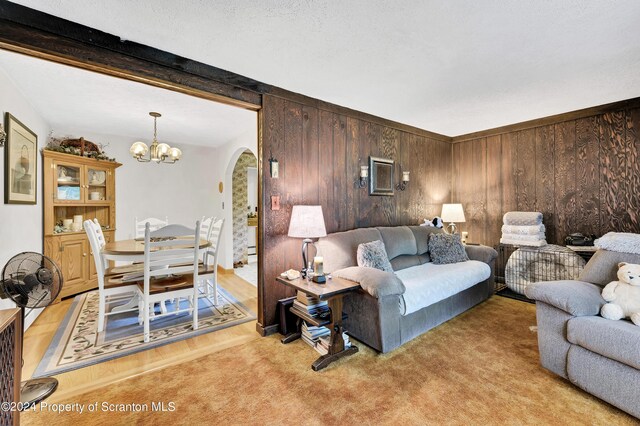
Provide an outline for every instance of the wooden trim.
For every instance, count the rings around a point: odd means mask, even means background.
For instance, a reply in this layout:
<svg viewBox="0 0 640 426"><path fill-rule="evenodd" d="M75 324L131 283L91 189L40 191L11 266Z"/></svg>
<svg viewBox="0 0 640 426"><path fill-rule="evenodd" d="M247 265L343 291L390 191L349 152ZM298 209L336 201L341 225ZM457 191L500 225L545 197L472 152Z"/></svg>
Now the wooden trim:
<svg viewBox="0 0 640 426"><path fill-rule="evenodd" d="M278 332L279 328L279 324L278 323L274 324L264 327L261 323L257 322L256 325L256 330L262 337L266 337L270 335L272 335Z"/></svg>
<svg viewBox="0 0 640 426"><path fill-rule="evenodd" d="M234 270L232 269L228 269L221 267L223 266L218 265L217 268L219 274L226 275L232 275L234 274Z"/></svg>
<svg viewBox="0 0 640 426"><path fill-rule="evenodd" d="M608 112L627 109L640 108L640 97L629 99L587 108L559 114L513 124L466 134L451 138L451 143L458 143L481 138L491 136L539 127L600 115Z"/></svg>
<svg viewBox="0 0 640 426"><path fill-rule="evenodd" d="M123 165L119 162L95 159L61 152L44 149L40 152L42 152L42 156L46 158L50 158L62 161L69 162L96 167L100 167L117 168Z"/></svg>
<svg viewBox="0 0 640 426"><path fill-rule="evenodd" d="M262 83L238 75L224 70L137 43L122 40L118 37L26 7L0 0L0 48L84 69L148 84L219 102L253 110L259 109L261 105L261 92L265 90Z"/></svg>

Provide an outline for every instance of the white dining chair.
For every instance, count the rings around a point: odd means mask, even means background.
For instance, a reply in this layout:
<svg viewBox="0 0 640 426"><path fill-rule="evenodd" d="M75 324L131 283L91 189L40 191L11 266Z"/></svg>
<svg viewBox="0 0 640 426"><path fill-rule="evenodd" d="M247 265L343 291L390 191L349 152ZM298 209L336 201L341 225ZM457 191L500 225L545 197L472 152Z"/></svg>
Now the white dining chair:
<svg viewBox="0 0 640 426"><path fill-rule="evenodd" d="M201 220L201 227L200 238L203 239L208 239L209 235L209 232L212 225L216 220L216 216L208 217L203 216Z"/></svg>
<svg viewBox="0 0 640 426"><path fill-rule="evenodd" d="M192 326L195 331L198 327L198 296L200 222L198 220L189 240L193 243L193 247L184 248L186 239L161 239L157 241L152 240L150 224L146 225L144 240L144 258L143 279L136 282L139 301L139 318L144 327L144 342L150 342L150 326L151 312L154 308L155 303L173 299L175 310L171 312L164 312L154 314L155 319L165 315L189 312L192 316ZM186 308L180 308L180 299L184 299L188 302Z"/></svg>
<svg viewBox="0 0 640 426"><path fill-rule="evenodd" d="M214 220L206 239L212 245L205 249L203 255L203 265L200 271L201 296L204 296L210 299L213 297L213 303L216 307L218 303L217 278L218 274L217 270L219 255L220 239L222 234L222 230L224 225L224 219Z"/></svg>
<svg viewBox="0 0 640 426"><path fill-rule="evenodd" d="M151 231L154 231L165 226L169 225L168 216L165 216L164 220L152 217L140 220L136 216L134 219L134 238L143 238L145 233L145 224L149 222Z"/></svg>
<svg viewBox="0 0 640 426"><path fill-rule="evenodd" d="M106 312L106 304L119 301L130 300L136 296L137 286L131 284L119 282L113 283L109 282L109 278L118 276L127 273L133 273L136 271L142 271L141 265L120 267L108 269L108 264L103 255L103 251L106 241L100 225L97 219L84 221L83 225L91 246L91 253L94 259L96 270L98 284L99 300L98 321L97 328L98 332L103 332L105 324L105 317L116 313L127 312L127 310L122 310ZM128 310L138 310L135 306Z"/></svg>

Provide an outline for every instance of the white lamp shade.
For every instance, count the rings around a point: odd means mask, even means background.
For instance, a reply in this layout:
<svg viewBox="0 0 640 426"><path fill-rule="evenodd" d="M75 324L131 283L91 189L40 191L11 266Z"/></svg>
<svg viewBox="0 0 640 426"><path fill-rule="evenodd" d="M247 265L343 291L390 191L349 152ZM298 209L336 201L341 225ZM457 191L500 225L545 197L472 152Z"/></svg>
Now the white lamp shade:
<svg viewBox="0 0 640 426"><path fill-rule="evenodd" d="M289 237L300 238L319 238L327 235L321 206L295 205L297 206L293 206L288 235Z"/></svg>
<svg viewBox="0 0 640 426"><path fill-rule="evenodd" d="M466 222L463 209L462 204L443 204L441 217L444 222L457 223Z"/></svg>

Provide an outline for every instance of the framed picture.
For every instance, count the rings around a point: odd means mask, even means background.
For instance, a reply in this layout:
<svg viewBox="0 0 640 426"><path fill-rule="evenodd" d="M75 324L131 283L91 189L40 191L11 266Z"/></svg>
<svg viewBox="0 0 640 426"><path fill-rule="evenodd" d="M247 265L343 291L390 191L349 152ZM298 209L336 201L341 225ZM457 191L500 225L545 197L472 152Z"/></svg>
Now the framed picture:
<svg viewBox="0 0 640 426"><path fill-rule="evenodd" d="M370 182L369 189L369 195L388 195L393 196L394 194L393 178L394 170L394 162L393 160L374 157L369 157Z"/></svg>
<svg viewBox="0 0 640 426"><path fill-rule="evenodd" d="M5 186L5 204L37 204L37 196L36 192L37 186L37 135L29 129L13 116L8 111L5 115L5 127L7 135L7 141L5 145L5 172L4 176Z"/></svg>

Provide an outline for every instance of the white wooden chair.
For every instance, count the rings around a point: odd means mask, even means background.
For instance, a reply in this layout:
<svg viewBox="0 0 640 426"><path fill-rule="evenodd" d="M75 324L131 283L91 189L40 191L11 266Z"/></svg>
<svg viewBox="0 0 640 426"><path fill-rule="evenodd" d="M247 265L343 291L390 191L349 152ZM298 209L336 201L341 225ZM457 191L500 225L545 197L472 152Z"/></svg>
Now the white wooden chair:
<svg viewBox="0 0 640 426"><path fill-rule="evenodd" d="M142 281L137 281L139 304L139 315L144 327L144 342L150 342L150 317L155 303L167 300L174 299L175 311L167 313L155 314L155 318L171 314L183 312L190 312L193 318L192 326L195 331L198 327L198 298L199 288L198 281L199 259L200 221L197 221L195 230L191 230L191 236L188 240L182 239L163 239L159 241L152 241L151 225L147 224L145 228L144 274ZM180 308L180 298L188 299L188 307ZM179 225L173 225L174 231L181 226L180 232L190 229ZM185 244L194 246L185 248ZM163 238L163 234L155 237Z"/></svg>
<svg viewBox="0 0 640 426"><path fill-rule="evenodd" d="M134 219L134 238L143 238L145 234L145 224L149 222L151 231L154 231L160 228L167 226L169 223L168 216L165 216L164 220L156 218L150 217L145 219L139 220L136 216Z"/></svg>
<svg viewBox="0 0 640 426"><path fill-rule="evenodd" d="M217 277L217 269L219 257L218 256L221 236L224 223L224 219L214 220L206 239L211 243L211 246L204 250L203 259L203 267L201 268L199 278L202 291L200 294L210 299L213 295L213 301L214 305L218 306Z"/></svg>
<svg viewBox="0 0 640 426"><path fill-rule="evenodd" d="M84 221L83 225L91 246L91 253L94 259L96 269L99 293L98 332L104 331L105 316L117 313L126 312L127 310L121 310L106 312L106 301L113 302L124 300L130 300L136 296L137 286L127 283L117 282L115 283L105 282L105 278L115 277L124 273L134 272L142 269L141 265L120 267L109 269L108 264L102 253L104 247L106 243L101 227L97 219L89 220ZM135 306L128 310L136 310Z"/></svg>
<svg viewBox="0 0 640 426"><path fill-rule="evenodd" d="M216 216L208 217L203 216L201 220L201 227L200 238L202 239L206 239L208 240L210 229L212 225L216 220Z"/></svg>

